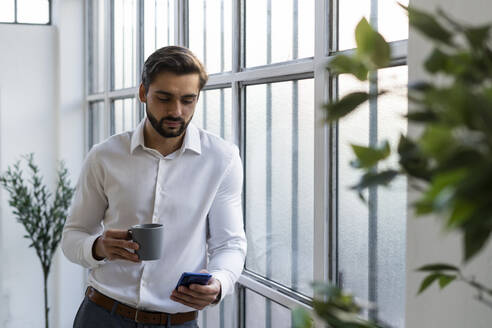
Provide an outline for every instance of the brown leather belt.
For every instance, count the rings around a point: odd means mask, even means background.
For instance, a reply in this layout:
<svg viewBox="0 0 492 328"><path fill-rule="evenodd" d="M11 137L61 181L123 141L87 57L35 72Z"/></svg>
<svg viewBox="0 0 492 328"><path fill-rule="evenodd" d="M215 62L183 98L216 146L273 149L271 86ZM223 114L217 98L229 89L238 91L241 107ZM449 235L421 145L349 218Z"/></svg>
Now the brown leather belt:
<svg viewBox="0 0 492 328"><path fill-rule="evenodd" d="M167 320L169 319L172 325L180 324L197 319L198 314L197 311L182 313L171 314L163 312L156 312L144 311L122 304L107 296L99 292L91 286L89 286L86 291L86 296L93 302L111 312L116 302L117 304L115 313L127 318L131 319L138 323L151 324L158 324L163 325L167 324Z"/></svg>

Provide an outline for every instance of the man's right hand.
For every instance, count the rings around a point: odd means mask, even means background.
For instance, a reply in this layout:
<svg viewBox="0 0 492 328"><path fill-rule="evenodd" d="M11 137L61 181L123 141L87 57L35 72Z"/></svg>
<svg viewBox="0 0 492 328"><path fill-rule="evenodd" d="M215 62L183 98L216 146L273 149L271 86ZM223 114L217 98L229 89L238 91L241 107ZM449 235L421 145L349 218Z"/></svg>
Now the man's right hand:
<svg viewBox="0 0 492 328"><path fill-rule="evenodd" d="M134 262L140 262L137 255L127 250L128 249L138 250L139 245L131 240L131 237L127 230L108 230L102 235L97 238L93 245L93 255L95 259L100 260L106 258L109 260L119 259L128 260Z"/></svg>

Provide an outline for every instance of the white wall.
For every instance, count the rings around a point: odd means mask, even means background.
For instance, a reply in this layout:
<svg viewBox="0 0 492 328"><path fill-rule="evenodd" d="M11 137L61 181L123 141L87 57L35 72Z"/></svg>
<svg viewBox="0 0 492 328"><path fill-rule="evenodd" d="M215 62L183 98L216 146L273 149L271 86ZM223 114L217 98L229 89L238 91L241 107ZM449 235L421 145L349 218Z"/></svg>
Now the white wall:
<svg viewBox="0 0 492 328"><path fill-rule="evenodd" d="M436 219L417 219L410 217L407 224L407 270L406 303L406 328L445 327L449 328L458 327L492 327L492 309L483 305L474 299L475 292L461 283L454 283L442 291L435 286L419 296L415 296L423 276L421 273L416 273L414 269L424 264L438 262L445 262L457 264L462 263L461 238L457 235L447 235L442 232L441 226ZM468 1L458 0L411 0L410 5L430 11L439 6L454 17L469 23L492 22L492 2L488 0L472 0ZM412 28L409 37L409 52L408 57L410 82L424 78L422 63L430 48L429 43L421 38ZM492 287L492 249L490 245L484 252L465 267L465 273L471 276L475 275L477 279ZM409 133L415 133L415 129L410 126ZM416 195L412 194L411 201L415 199Z"/></svg>
<svg viewBox="0 0 492 328"><path fill-rule="evenodd" d="M56 40L56 29L51 26L0 25L0 42L2 49L0 56L0 171L3 172L23 154L35 152L35 159L49 184L53 184L55 175L54 171L56 158L55 109L56 64L53 56ZM8 198L7 191L1 190L0 242L1 270L1 288L0 327L37 327L44 317L43 298L43 283L41 266L33 248L28 248L28 240L22 237L25 233L24 229L15 219L7 202ZM53 286L52 278L48 283ZM33 304L30 310L27 304Z"/></svg>
<svg viewBox="0 0 492 328"><path fill-rule="evenodd" d="M0 172L3 172L23 154L33 152L48 185L53 188L56 176L57 159L65 160L72 176L72 185L76 182L83 157L84 144L83 107L84 84L83 67L84 54L83 31L83 2L78 0L54 0L53 5L53 26L48 26L0 24ZM44 327L43 286L41 266L33 248L28 248L28 240L23 238L24 228L16 221L8 204L8 193L0 189L0 287L0 327ZM82 298L84 271L64 258L59 250L55 255L49 281L50 327L71 327L75 313Z"/></svg>
<svg viewBox="0 0 492 328"><path fill-rule="evenodd" d="M57 87L56 126L57 159L65 161L71 175L72 186L76 183L84 157L85 138L84 113L84 83L85 79L84 74L85 47L84 42L84 1L78 0L54 0L53 5L53 21L58 33L58 46L55 50L55 55L57 59ZM85 278L85 271L79 266L68 261L59 247L55 260L55 269L53 273L56 284L55 295L53 299L56 310L56 318L52 326L61 328L72 327L74 317L83 297Z"/></svg>

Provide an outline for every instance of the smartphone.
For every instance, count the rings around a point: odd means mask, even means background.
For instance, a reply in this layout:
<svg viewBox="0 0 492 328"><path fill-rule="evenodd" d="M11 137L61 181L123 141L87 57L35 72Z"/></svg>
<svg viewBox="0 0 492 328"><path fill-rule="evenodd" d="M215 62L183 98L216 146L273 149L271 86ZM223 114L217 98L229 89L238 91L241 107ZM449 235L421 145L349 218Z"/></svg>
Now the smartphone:
<svg viewBox="0 0 492 328"><path fill-rule="evenodd" d="M201 273L183 272L175 288L176 289L180 286L184 286L189 287L190 284L194 284L207 285L212 276L211 274L207 273Z"/></svg>

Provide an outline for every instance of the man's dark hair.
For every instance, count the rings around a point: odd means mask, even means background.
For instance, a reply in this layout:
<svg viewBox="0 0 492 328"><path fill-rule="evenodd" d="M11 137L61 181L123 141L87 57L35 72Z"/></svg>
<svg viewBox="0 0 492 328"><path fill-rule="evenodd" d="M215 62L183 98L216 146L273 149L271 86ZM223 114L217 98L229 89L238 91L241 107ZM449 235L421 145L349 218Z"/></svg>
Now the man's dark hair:
<svg viewBox="0 0 492 328"><path fill-rule="evenodd" d="M170 72L178 75L191 74L195 73L199 75L199 89L201 90L208 80L208 76L203 65L193 53L189 49L178 46L167 46L156 50L156 51L149 56L145 62L142 73L142 83L147 94L150 85L159 73L166 72Z"/></svg>

